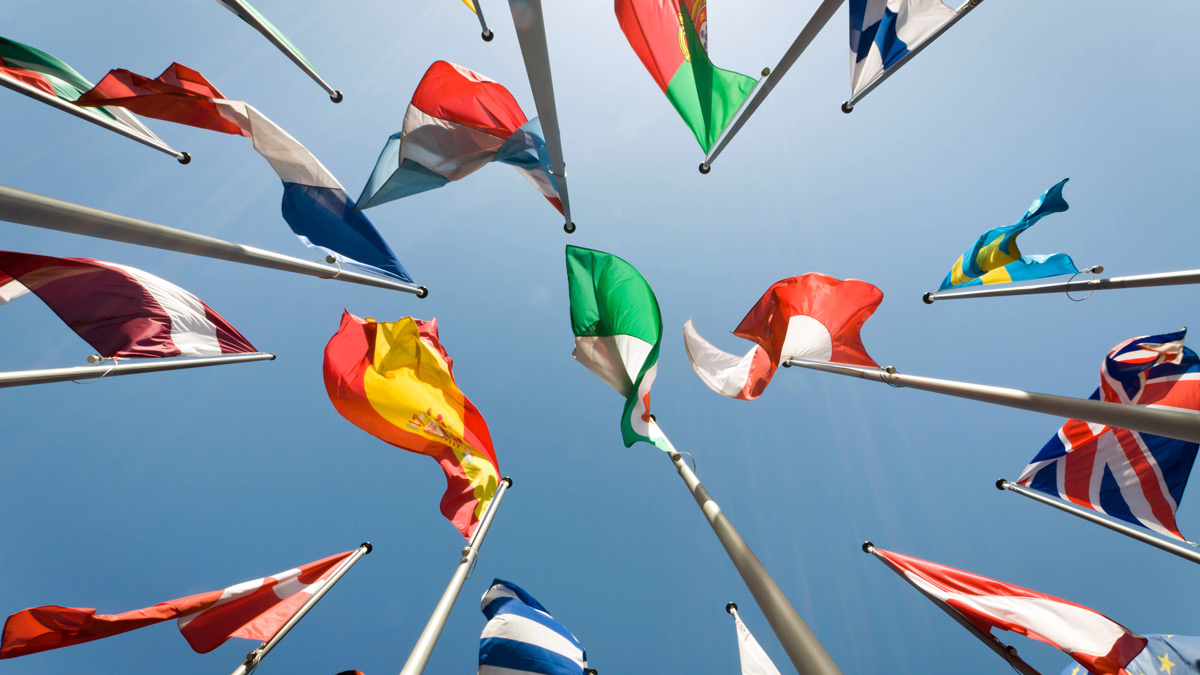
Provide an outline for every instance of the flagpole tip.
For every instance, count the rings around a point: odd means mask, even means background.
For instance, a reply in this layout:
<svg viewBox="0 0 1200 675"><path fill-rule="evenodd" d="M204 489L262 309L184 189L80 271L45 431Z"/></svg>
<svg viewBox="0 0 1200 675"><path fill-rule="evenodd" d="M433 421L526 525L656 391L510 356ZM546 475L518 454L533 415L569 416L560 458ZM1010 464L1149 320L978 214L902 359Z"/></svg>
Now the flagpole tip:
<svg viewBox="0 0 1200 675"><path fill-rule="evenodd" d="M711 170L711 166L705 162L700 163L698 168L700 173L703 175L709 174Z"/></svg>
<svg viewBox="0 0 1200 675"><path fill-rule="evenodd" d="M936 298L932 292L926 292L922 297L923 302L928 305L933 304Z"/></svg>
<svg viewBox="0 0 1200 675"><path fill-rule="evenodd" d="M191 157L190 153L186 152L181 153L182 156L177 158L177 160L180 164L185 165L189 164L191 161Z"/></svg>
<svg viewBox="0 0 1200 675"><path fill-rule="evenodd" d="M761 72L761 76L765 78L769 76L771 72L771 71L769 67L764 67Z"/></svg>
<svg viewBox="0 0 1200 675"><path fill-rule="evenodd" d="M841 106L841 111L846 114L852 113L853 109L853 105L848 101L844 101Z"/></svg>
<svg viewBox="0 0 1200 675"><path fill-rule="evenodd" d="M1005 479L998 479L995 483L996 489L1001 491L1005 490L1008 483Z"/></svg>
<svg viewBox="0 0 1200 675"><path fill-rule="evenodd" d="M270 361L276 360L276 355L273 353L268 353L266 354L270 357L266 360L272 360Z"/></svg>
<svg viewBox="0 0 1200 675"><path fill-rule="evenodd" d="M365 547L366 551L365 551L364 555L369 554L373 551L373 545L369 542L364 542L360 545L360 549Z"/></svg>
<svg viewBox="0 0 1200 675"><path fill-rule="evenodd" d="M866 540L862 545L862 552L870 554L874 550L874 546L872 542Z"/></svg>
<svg viewBox="0 0 1200 675"><path fill-rule="evenodd" d="M482 40L485 42L491 42L494 38L494 33L489 29L481 33Z"/></svg>
<svg viewBox="0 0 1200 675"><path fill-rule="evenodd" d="M504 477L501 482L505 484L510 488L513 486L513 480L509 477Z"/></svg>
<svg viewBox="0 0 1200 675"><path fill-rule="evenodd" d="M791 365L790 359L785 361L780 365L785 368L789 368L793 366Z"/></svg>
<svg viewBox="0 0 1200 675"><path fill-rule="evenodd" d="M572 222L566 222L563 227L564 231L568 234L573 234L576 230L576 225Z"/></svg>
<svg viewBox="0 0 1200 675"><path fill-rule="evenodd" d="M734 611L738 610L738 606L733 602L729 602L725 607L726 612L732 615Z"/></svg>
<svg viewBox="0 0 1200 675"><path fill-rule="evenodd" d="M340 90L336 90L330 96L331 101L336 104L340 103L344 100L344 96Z"/></svg>
<svg viewBox="0 0 1200 675"><path fill-rule="evenodd" d="M87 362L92 364L99 363L104 358L97 354L92 354L87 357Z"/></svg>
<svg viewBox="0 0 1200 675"><path fill-rule="evenodd" d="M585 675L598 675L598 671L594 668L590 668L585 671Z"/></svg>
<svg viewBox="0 0 1200 675"><path fill-rule="evenodd" d="M416 295L419 299L423 299L427 297L429 293L427 288L423 286L420 286Z"/></svg>

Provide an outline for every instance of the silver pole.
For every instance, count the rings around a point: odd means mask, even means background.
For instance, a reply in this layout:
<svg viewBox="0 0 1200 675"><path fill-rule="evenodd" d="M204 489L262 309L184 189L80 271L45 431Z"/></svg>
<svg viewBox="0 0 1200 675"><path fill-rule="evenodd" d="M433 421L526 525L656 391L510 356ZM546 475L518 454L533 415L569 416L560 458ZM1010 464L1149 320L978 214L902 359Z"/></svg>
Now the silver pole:
<svg viewBox="0 0 1200 675"><path fill-rule="evenodd" d="M293 48L284 42L261 21L255 13L249 10L241 0L219 0L236 9L237 15L257 30L289 58L296 65L328 93L333 103L339 103L344 99L341 92L333 89Z"/></svg>
<svg viewBox="0 0 1200 675"><path fill-rule="evenodd" d="M1022 390L900 374L892 367L881 369L796 359L785 362L785 366L795 366L882 382L895 387L906 387L1051 415L1075 419L1194 442L1200 442L1200 414L1152 408L1039 393Z"/></svg>
<svg viewBox="0 0 1200 675"><path fill-rule="evenodd" d="M1200 550L1191 541L1184 544L1156 537L1148 531L1117 521L1103 517L1098 512L1084 508L1072 503L1051 497L1038 491L1001 479L996 482L997 489L1010 491L1097 524L1195 563L1200 563Z"/></svg>
<svg viewBox="0 0 1200 675"><path fill-rule="evenodd" d="M423 672L442 631L459 593L472 568L487 532L503 497L507 490L512 484L512 479L506 477L501 482L483 518L467 546L462 549L459 563L449 584L440 599L401 671L400 675L419 675Z"/></svg>
<svg viewBox="0 0 1200 675"><path fill-rule="evenodd" d="M841 675L841 671L782 591L677 451L671 449L670 458L753 597L800 675Z"/></svg>
<svg viewBox="0 0 1200 675"><path fill-rule="evenodd" d="M317 277L412 293L424 299L429 291L410 283L333 267L173 228L5 186L0 186L0 219L20 224L173 251Z"/></svg>
<svg viewBox="0 0 1200 675"><path fill-rule="evenodd" d="M510 9L531 88L549 152L552 175L562 203L565 220L564 232L573 233L576 227L571 216L565 166L561 143L561 134L558 119L541 0L509 0Z"/></svg>
<svg viewBox="0 0 1200 675"><path fill-rule="evenodd" d="M0 388L14 387L79 380L89 378L102 378L150 372L177 370L236 363L270 360L274 360L276 355L268 353L252 353L205 357L190 357L170 360L152 359L136 362L124 362L87 366L19 371L0 373Z"/></svg>
<svg viewBox="0 0 1200 675"><path fill-rule="evenodd" d="M95 115L89 114L88 109L73 104L21 83L0 75L0 85L85 120L108 129L159 151L174 157L182 164L188 164L191 160L189 153L176 150L156 138L148 137L114 121Z"/></svg>
<svg viewBox="0 0 1200 675"><path fill-rule="evenodd" d="M711 165L727 145L761 104L777 84L842 4L845 0L822 0L821 4L776 66L763 80L761 87L752 96L744 111L734 121L728 130L719 141L717 145L700 165L700 173L705 174L709 173Z"/></svg>
<svg viewBox="0 0 1200 675"><path fill-rule="evenodd" d="M247 655L245 662L233 671L232 675L250 675L256 668L267 655L288 633L324 596L350 569L359 559L373 550L372 545L368 542L364 542L335 572L300 608L276 633L271 639Z"/></svg>
<svg viewBox="0 0 1200 675"><path fill-rule="evenodd" d="M841 108L843 112L848 114L852 112L854 105L885 81L904 65L927 47L980 4L984 0L967 0L957 9L954 17L953 17L918 46L904 55L900 60L881 73L869 84L849 100L844 102Z"/></svg>
<svg viewBox="0 0 1200 675"><path fill-rule="evenodd" d="M938 300L1042 294L1062 292L1092 292L1100 290L1108 290L1195 284L1200 283L1200 269L1088 280L1034 284L1021 286L945 292L936 292L926 293L923 297L925 304L931 304Z"/></svg>
<svg viewBox="0 0 1200 675"><path fill-rule="evenodd" d="M471 0L482 30L481 36L484 42L488 42L492 41L494 37L493 32L488 28L482 9L481 0Z"/></svg>
<svg viewBox="0 0 1200 675"><path fill-rule="evenodd" d="M1006 645L990 633L980 629L943 601L912 582L903 572L895 567L885 558L876 551L872 543L868 541L863 544L862 548L865 553L871 554L882 562L890 569L915 588L927 598L1008 663L1018 673L1022 675L1040 675L1042 674L1018 656L1017 651L1014 647Z"/></svg>

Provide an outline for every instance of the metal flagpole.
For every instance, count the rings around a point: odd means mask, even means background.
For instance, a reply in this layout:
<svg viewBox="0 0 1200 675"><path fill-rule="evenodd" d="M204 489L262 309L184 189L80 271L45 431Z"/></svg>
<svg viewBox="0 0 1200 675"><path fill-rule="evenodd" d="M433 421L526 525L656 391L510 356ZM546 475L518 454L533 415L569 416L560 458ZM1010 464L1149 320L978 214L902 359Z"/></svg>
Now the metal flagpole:
<svg viewBox="0 0 1200 675"><path fill-rule="evenodd" d="M923 50L980 4L984 0L968 0L956 10L955 16L948 21L917 47L907 53L893 65L885 70L874 80L857 94L847 101L843 102L841 108L843 112L849 114L857 103Z"/></svg>
<svg viewBox="0 0 1200 675"><path fill-rule="evenodd" d="M182 164L190 164L191 158L188 153L175 150L157 138L148 137L112 120L88 113L89 109L78 106L42 91L0 75L0 85L17 92L38 100L82 119L103 127L164 153L174 157Z"/></svg>
<svg viewBox="0 0 1200 675"><path fill-rule="evenodd" d="M423 672L464 583L470 574L482 543L504 495L513 482L511 478L506 477L501 482L484 516L467 546L462 549L460 561L446 589L440 599L401 671L400 675L419 675Z"/></svg>
<svg viewBox="0 0 1200 675"><path fill-rule="evenodd" d="M798 359L791 359L784 363L785 367L795 366L878 381L897 387L906 387L1051 415L1075 419L1194 442L1200 442L1200 414L1106 402L1039 393L1022 390L900 374L891 366L879 369Z"/></svg>
<svg viewBox="0 0 1200 675"><path fill-rule="evenodd" d="M980 629L944 602L916 584L900 570L896 568L876 551L872 543L868 541L861 546L863 551L874 556L920 592L927 598L1002 658L1006 660L1015 671L1022 675L1040 675L1042 674L1018 656L1017 651L1014 647L1006 645L990 633Z"/></svg>
<svg viewBox="0 0 1200 675"><path fill-rule="evenodd" d="M1086 280L1036 284L999 288L985 288L952 292L933 292L924 294L923 299L926 304L932 304L937 300L1041 294L1064 292L1091 292L1102 290L1153 287L1195 284L1200 283L1200 269ZM1103 272L1103 267L1097 266L1083 271L1097 273Z"/></svg>
<svg viewBox="0 0 1200 675"><path fill-rule="evenodd" d="M1181 543L1156 537L1148 531L1117 521L1107 519L1091 509L1084 508L1069 502L1054 498L1029 488L1000 479L996 483L997 489L1010 491L1084 519L1178 556L1195 563L1200 563L1200 549L1192 542Z"/></svg>
<svg viewBox="0 0 1200 675"><path fill-rule="evenodd" d="M565 220L563 228L569 234L574 232L576 227L571 215L562 146L545 31L541 0L509 0L510 9L531 88L544 134L551 165L550 171L559 194Z"/></svg>
<svg viewBox="0 0 1200 675"><path fill-rule="evenodd" d="M677 451L671 446L670 458L759 607L800 675L841 675L841 671L782 591Z"/></svg>
<svg viewBox="0 0 1200 675"><path fill-rule="evenodd" d="M480 24L482 31L481 36L484 42L488 42L492 41L494 37L493 33L488 27L481 6L481 0L472 0L472 4Z"/></svg>
<svg viewBox="0 0 1200 675"><path fill-rule="evenodd" d="M257 30L289 58L296 65L329 94L331 100L335 103L340 103L343 99L343 94L339 91L333 89L296 51L294 47L286 43L268 27L256 13L248 8L241 0L218 0L235 9L237 15Z"/></svg>
<svg viewBox="0 0 1200 675"><path fill-rule="evenodd" d="M428 289L410 283L329 266L170 227L0 185L0 219L20 224L184 253L323 278L412 293L421 298L427 297Z"/></svg>
<svg viewBox="0 0 1200 675"><path fill-rule="evenodd" d="M786 73L842 4L845 0L822 0L821 4L776 66L763 80L761 86L753 95L743 111L735 120L716 146L699 166L700 173L708 174L714 161L774 88L776 84Z"/></svg>
<svg viewBox="0 0 1200 675"><path fill-rule="evenodd" d="M227 364L269 360L276 359L275 354L265 353L251 353L206 357L195 357L165 360L152 358L135 362L104 364L100 365L19 371L0 373L0 388L13 387L78 380L88 378L101 378L142 373L186 369ZM88 361L100 361L99 357L92 356Z"/></svg>
<svg viewBox="0 0 1200 675"><path fill-rule="evenodd" d="M287 634L323 597L350 569L360 558L372 551L373 547L369 542L364 542L337 570L300 608L276 633L270 640L248 654L245 661L231 675L250 675L256 668L267 655Z"/></svg>

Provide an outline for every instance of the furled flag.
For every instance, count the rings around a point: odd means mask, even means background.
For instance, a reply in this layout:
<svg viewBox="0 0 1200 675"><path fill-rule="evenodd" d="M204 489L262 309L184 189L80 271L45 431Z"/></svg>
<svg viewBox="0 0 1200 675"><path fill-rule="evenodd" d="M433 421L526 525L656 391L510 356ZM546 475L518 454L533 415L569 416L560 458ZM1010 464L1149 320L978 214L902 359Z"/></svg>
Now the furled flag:
<svg viewBox="0 0 1200 675"><path fill-rule="evenodd" d="M0 658L11 658L84 643L113 636L176 618L181 633L195 652L207 653L222 645L231 637L268 641L336 572L355 551L348 551L279 574L238 584L227 588L160 603L151 607L113 615L96 614L94 609L69 608L51 605L23 610L7 618L0 643Z"/></svg>
<svg viewBox="0 0 1200 675"><path fill-rule="evenodd" d="M734 618L737 632L739 653L742 675L780 675L779 671L739 617L735 613Z"/></svg>
<svg viewBox="0 0 1200 675"><path fill-rule="evenodd" d="M1200 637L1177 635L1166 635L1148 634L1144 636L1148 641L1146 648L1126 666L1126 671L1131 675L1200 675ZM1070 664L1063 669L1061 675L1080 675L1080 667L1076 664Z"/></svg>
<svg viewBox="0 0 1200 675"><path fill-rule="evenodd" d="M539 119L528 120L509 90L491 79L460 66L438 60L429 67L418 86L404 117L402 130L389 138L359 199L359 208L364 209L443 186L467 176L492 161L513 165L561 214L563 210L554 179L550 173L549 159Z"/></svg>
<svg viewBox="0 0 1200 675"><path fill-rule="evenodd" d="M876 548L874 552L915 586L941 602L983 631L998 629L1012 631L1049 644L1065 652L1094 675L1124 675L1123 669L1147 644L1147 639L1091 609L1054 597L949 567Z"/></svg>
<svg viewBox="0 0 1200 675"><path fill-rule="evenodd" d="M1023 471L1017 483L1182 541L1175 520L1175 513L1197 454L1196 443L1069 419ZM1090 396L1091 400L1200 413L1200 357L1183 344L1186 330L1173 333L1134 338L1115 346L1102 363L1100 387Z"/></svg>
<svg viewBox="0 0 1200 675"><path fill-rule="evenodd" d="M240 18L246 23L262 34L316 82L328 91L335 102L340 102L341 98L340 92L333 91L316 72L311 63L289 39L272 23L245 0L217 0L217 2Z"/></svg>
<svg viewBox="0 0 1200 675"><path fill-rule="evenodd" d="M1016 238L1046 215L1066 211L1069 207L1062 195L1062 189L1068 179L1064 179L1039 196L1014 225L994 228L981 235L974 245L956 261L938 290L974 285L1030 280L1079 272L1071 258L1065 254L1024 256L1017 248Z"/></svg>
<svg viewBox="0 0 1200 675"><path fill-rule="evenodd" d="M737 113L757 83L752 77L714 67L707 54L707 9L705 0L615 0L615 13L622 30L635 53L690 128L704 151L708 152Z"/></svg>
<svg viewBox="0 0 1200 675"><path fill-rule="evenodd" d="M623 441L628 448L638 441L649 442L670 453L671 445L649 412L649 395L656 373L662 326L658 303L651 287L636 269L620 258L603 252L574 246L566 246L566 258L571 324L576 341L572 356L626 398L621 424Z"/></svg>
<svg viewBox="0 0 1200 675"><path fill-rule="evenodd" d="M250 138L256 150L271 164L284 184L282 210L285 221L306 246L324 251L339 260L409 282L413 281L373 224L354 208L354 202L333 175L303 146L255 108L241 101L228 100L198 72L174 62L155 80L124 70L113 70L94 88L79 99L80 105L98 106L111 105L122 106L146 116L196 127Z"/></svg>
<svg viewBox="0 0 1200 675"><path fill-rule="evenodd" d="M850 52L852 95L856 95L910 53L921 48L924 43L955 18L957 12L938 0L850 0Z"/></svg>
<svg viewBox="0 0 1200 675"><path fill-rule="evenodd" d="M380 323L344 312L339 330L326 345L323 370L326 390L337 412L359 428L396 447L435 458L446 474L447 488L441 501L441 511L468 540L473 535L500 482L498 465L485 419L454 382L453 362L439 342L436 320L423 321L407 317L391 323Z"/></svg>
<svg viewBox="0 0 1200 675"><path fill-rule="evenodd" d="M145 271L119 264L83 258L60 258L0 250L0 305L29 292L36 294L73 330L104 357L148 357L203 356L256 352L255 347L222 317L191 293Z"/></svg>
<svg viewBox="0 0 1200 675"><path fill-rule="evenodd" d="M583 675L588 667L586 653L580 642L535 599L516 585L496 578L481 600L481 609L488 621L481 635L478 675L516 675L520 673L531 673L543 675Z"/></svg>
<svg viewBox="0 0 1200 675"><path fill-rule="evenodd" d="M864 323L874 312L884 297L881 290L861 280L839 280L824 274L810 273L773 283L735 330L734 335L757 343L742 357L719 350L700 336L689 318L684 327L685 346L694 370L711 389L725 396L745 400L755 399L763 393L778 366L789 359L798 358L874 367L878 365L866 352L859 334Z"/></svg>
<svg viewBox="0 0 1200 675"><path fill-rule="evenodd" d="M473 0L463 0L464 4L472 11L477 13L477 11L475 6Z"/></svg>

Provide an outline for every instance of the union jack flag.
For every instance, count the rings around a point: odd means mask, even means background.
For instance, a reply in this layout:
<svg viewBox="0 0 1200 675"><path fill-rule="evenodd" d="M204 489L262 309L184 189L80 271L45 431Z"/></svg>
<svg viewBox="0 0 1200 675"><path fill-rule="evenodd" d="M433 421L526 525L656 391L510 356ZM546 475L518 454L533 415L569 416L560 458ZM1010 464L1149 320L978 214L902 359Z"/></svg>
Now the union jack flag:
<svg viewBox="0 0 1200 675"><path fill-rule="evenodd" d="M1071 419L1066 423L1024 470L1017 483L1182 541L1175 520L1175 513L1197 453L1199 444ZM1195 352L1183 345L1186 329L1174 333L1138 337L1119 344L1107 356L1101 368L1101 384L1090 399L1154 408L1200 412L1200 360Z"/></svg>

